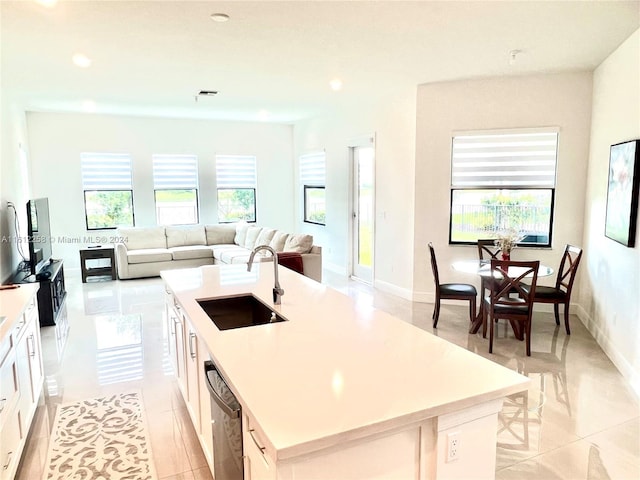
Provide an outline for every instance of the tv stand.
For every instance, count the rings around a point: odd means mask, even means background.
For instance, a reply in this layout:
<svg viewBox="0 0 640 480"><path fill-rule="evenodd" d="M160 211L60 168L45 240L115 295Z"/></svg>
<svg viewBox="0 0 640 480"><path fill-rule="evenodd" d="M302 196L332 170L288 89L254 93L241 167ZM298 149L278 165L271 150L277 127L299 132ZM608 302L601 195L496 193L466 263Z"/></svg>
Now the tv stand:
<svg viewBox="0 0 640 480"><path fill-rule="evenodd" d="M40 282L40 287L37 294L39 317L41 326L53 326L62 321L66 322L66 313L63 314L66 295L63 265L62 260L56 261L51 260L37 275L30 275L25 277L20 274L16 275L12 281L14 283L31 283Z"/></svg>

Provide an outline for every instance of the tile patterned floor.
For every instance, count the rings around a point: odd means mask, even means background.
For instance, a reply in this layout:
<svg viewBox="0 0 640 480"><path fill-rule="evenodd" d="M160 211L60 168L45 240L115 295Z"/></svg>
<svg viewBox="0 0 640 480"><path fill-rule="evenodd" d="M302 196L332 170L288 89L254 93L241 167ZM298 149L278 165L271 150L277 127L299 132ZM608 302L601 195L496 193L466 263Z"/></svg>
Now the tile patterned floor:
<svg viewBox="0 0 640 480"><path fill-rule="evenodd" d="M527 395L517 395L507 399L500 417L498 440L496 478L500 480L571 480L640 479L640 403L626 382L577 318L572 315L572 334L568 337L548 313L535 313L532 340L532 357L524 356L524 344L514 339L503 325L498 326L493 355L488 355L488 342L479 335L467 335L468 318L466 305L443 305L437 330L430 328L433 305L411 302L374 290L370 287L327 272L324 282L350 296L357 302L373 306L485 357L529 376L533 380ZM45 374L44 394L17 478L21 480L41 479L56 404L107 394L140 390L145 404L156 468L160 479L183 480L201 480L212 479L171 371L166 349L163 315L163 289L159 279L81 283L79 269L66 271L69 338L61 356L57 356L52 327L42 328Z"/></svg>

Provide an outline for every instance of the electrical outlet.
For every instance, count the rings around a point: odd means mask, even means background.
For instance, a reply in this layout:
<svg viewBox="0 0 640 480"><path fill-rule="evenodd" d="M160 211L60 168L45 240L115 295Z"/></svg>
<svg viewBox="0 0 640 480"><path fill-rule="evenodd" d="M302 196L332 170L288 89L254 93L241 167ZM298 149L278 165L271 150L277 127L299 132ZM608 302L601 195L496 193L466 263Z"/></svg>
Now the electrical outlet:
<svg viewBox="0 0 640 480"><path fill-rule="evenodd" d="M459 456L460 441L459 436L459 432L452 432L447 435L447 463L452 462L458 460Z"/></svg>

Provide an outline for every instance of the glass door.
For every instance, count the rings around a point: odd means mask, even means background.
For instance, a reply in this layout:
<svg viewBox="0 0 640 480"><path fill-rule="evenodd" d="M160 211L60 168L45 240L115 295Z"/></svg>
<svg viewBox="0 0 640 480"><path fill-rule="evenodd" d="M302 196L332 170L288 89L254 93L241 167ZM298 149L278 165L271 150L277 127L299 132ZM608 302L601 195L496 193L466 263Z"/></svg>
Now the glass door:
<svg viewBox="0 0 640 480"><path fill-rule="evenodd" d="M357 146L352 148L353 168L353 180L354 178L352 197L353 201L352 222L353 241L352 256L352 277L371 284L373 280L374 241L374 174L375 170L374 165L375 152L374 147L366 146Z"/></svg>

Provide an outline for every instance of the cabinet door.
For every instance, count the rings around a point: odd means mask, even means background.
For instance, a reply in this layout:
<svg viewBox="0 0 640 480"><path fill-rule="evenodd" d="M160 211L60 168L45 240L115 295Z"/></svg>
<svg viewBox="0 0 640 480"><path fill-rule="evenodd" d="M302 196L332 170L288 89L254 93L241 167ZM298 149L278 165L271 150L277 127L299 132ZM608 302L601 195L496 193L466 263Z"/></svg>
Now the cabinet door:
<svg viewBox="0 0 640 480"><path fill-rule="evenodd" d="M205 343L199 337L198 342L198 363L200 367L198 369L198 384L200 388L200 400L201 442L206 457L210 467L213 467L213 435L211 409L211 397L206 385L207 380L204 368L204 362L211 359Z"/></svg>
<svg viewBox="0 0 640 480"><path fill-rule="evenodd" d="M188 396L187 406L193 422L194 428L198 434L201 434L200 409L200 389L199 382L200 376L199 371L201 370L199 361L198 350L198 337L196 332L190 324L185 321L187 336L185 339L186 351L187 386Z"/></svg>
<svg viewBox="0 0 640 480"><path fill-rule="evenodd" d="M276 467L271 457L266 453L264 444L259 435L252 427L250 418L245 414L243 414L243 440L244 480L276 480Z"/></svg>

